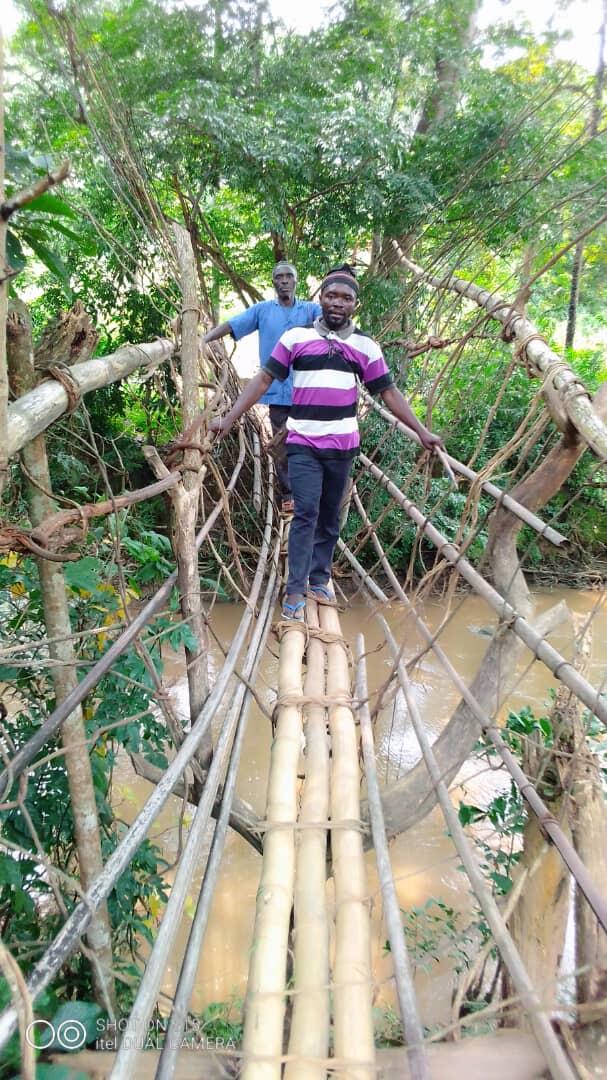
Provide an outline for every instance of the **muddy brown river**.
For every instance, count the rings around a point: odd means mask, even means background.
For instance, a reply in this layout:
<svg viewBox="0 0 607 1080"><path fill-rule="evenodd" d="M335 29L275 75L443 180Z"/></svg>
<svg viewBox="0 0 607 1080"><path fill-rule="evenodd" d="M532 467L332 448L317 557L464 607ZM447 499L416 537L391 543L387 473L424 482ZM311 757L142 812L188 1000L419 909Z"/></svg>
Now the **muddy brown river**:
<svg viewBox="0 0 607 1080"><path fill-rule="evenodd" d="M261 859L240 836L229 834L203 950L192 1007L199 1011L211 1002L240 997L244 994ZM458 921L464 926L471 908L471 897L440 813L437 809L415 828L391 844L392 865L402 909L408 910L434 898L454 909ZM471 595L454 600L452 617L439 641L466 682L473 676L486 649L495 620L485 604ZM390 783L412 767L419 757L416 740L398 697L377 721L375 735L380 782ZM240 769L237 793L263 815L271 736L268 719L252 704ZM441 733L459 697L433 655L426 654L414 673L415 690L422 715L433 738ZM540 611L564 598L574 613L593 616L593 659L588 678L597 687L605 676L607 654L607 610L598 592L555 589L535 595ZM453 979L453 958L435 961L431 956L426 966L416 969L416 987L424 1025L448 1023ZM367 856L372 903L374 968L377 1007L392 1006L391 961L384 949L386 939L372 853ZM460 773L454 797L483 806L509 783L502 774L480 768L478 762L471 760ZM517 685L507 705L514 710L529 704L539 716L547 711L553 679L542 664L534 663ZM116 810L125 819L131 821L149 794L150 784L132 774L128 765L123 763L115 780ZM381 638L368 607L362 603L350 606L341 617L344 634L350 642L362 630L368 651L380 645ZM176 853L179 801L172 798L150 834L170 862ZM405 656L413 656L421 644L401 606L395 604L385 613L398 640L406 639ZM224 604L213 609L214 630L227 648L243 611L238 605ZM194 892L187 903L173 966L168 969L162 990L173 993L197 897ZM187 691L180 659L167 658L165 671L171 681L174 703L185 714ZM267 652L257 685L261 696L271 709L277 678L277 659ZM367 657L370 690L382 685L391 666L385 647ZM572 655L572 626L564 624L549 639L561 653ZM441 603L426 603L423 614L430 627L436 626L443 614ZM222 662L215 654L213 664Z"/></svg>

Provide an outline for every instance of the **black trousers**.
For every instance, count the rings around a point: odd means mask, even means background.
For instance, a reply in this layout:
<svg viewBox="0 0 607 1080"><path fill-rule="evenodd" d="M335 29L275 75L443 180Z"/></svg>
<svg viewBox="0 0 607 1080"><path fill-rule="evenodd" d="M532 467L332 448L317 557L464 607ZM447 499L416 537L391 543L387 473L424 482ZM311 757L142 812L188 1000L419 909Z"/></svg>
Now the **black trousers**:
<svg viewBox="0 0 607 1080"><path fill-rule="evenodd" d="M291 497L291 491L285 448L284 451L284 456L277 455L274 459L278 483L279 494L282 499L286 499ZM279 406L269 405L269 416L273 436L275 436L278 432L285 424L289 414L289 406Z"/></svg>
<svg viewBox="0 0 607 1080"><path fill-rule="evenodd" d="M348 483L352 462L350 457L325 457L308 447L298 449L288 453L288 467L295 508L289 534L288 555L289 572L287 586L287 594L304 593L308 585L325 585L330 578L333 555L339 534L340 510Z"/></svg>

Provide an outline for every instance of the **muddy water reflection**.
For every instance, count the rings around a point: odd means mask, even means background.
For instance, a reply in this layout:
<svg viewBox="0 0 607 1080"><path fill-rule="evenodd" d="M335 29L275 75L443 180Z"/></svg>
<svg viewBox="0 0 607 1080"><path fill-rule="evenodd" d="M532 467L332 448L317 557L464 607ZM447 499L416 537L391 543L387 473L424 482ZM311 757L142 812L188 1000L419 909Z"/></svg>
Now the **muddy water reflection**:
<svg viewBox="0 0 607 1080"><path fill-rule="evenodd" d="M261 860L240 837L229 835L201 961L193 1007L200 1010L210 1002L241 996L244 992ZM435 897L461 913L463 925L471 903L468 887L438 810L412 831L394 841L390 851L401 907L409 909ZM456 602L454 615L441 635L440 642L464 680L469 681L479 665L495 622L485 604L473 596ZM384 711L375 730L380 780L391 782L410 769L419 757L416 741L398 697ZM238 793L261 815L264 807L270 744L270 721L256 706L252 706L239 774ZM422 715L433 738L440 734L459 697L433 655L425 655L415 674L415 689ZM368 657L369 687L376 690L385 680L391 665L386 649L379 648L382 636L367 607L361 604L346 610L341 620L348 641L362 630L368 650L379 649ZM416 982L425 1025L448 1021L452 978L450 961L432 962L431 972L417 971ZM393 1003L390 958L384 952L385 937L372 854L368 858L374 922L373 945L378 1004ZM526 703L541 709L554 682L542 665L535 663L511 695L510 706L517 709ZM458 793L477 804L489 801L505 780L470 762L462 771ZM149 793L149 784L124 771L117 779L118 813L131 821ZM177 853L179 801L172 800L150 834L170 862ZM543 610L563 598L574 612L587 615L595 611L599 594L562 589L538 595L538 609ZM594 619L594 661L589 677L596 686L603 680L607 650L607 612L601 608ZM396 604L386 613L397 639L405 641L405 656L413 656L421 645L410 620ZM237 604L215 608L213 627L227 649L242 613ZM277 659L268 653L259 680L259 695L271 710L277 679ZM181 930L174 966L167 971L163 990L172 994L182 952L186 944L196 898L194 892ZM185 712L186 692L181 663L172 659L166 665L175 682L171 693L176 707ZM569 657L572 644L571 629L564 625L551 639L556 648ZM437 626L444 612L440 604L426 604L424 616L431 627ZM222 663L218 649L212 663Z"/></svg>

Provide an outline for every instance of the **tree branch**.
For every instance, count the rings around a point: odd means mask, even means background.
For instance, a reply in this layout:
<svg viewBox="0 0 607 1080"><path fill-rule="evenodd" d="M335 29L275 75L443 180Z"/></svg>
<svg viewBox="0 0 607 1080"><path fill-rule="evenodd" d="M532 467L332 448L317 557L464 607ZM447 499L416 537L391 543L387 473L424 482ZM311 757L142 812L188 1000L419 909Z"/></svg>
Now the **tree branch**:
<svg viewBox="0 0 607 1080"><path fill-rule="evenodd" d="M64 180L70 172L70 160L65 160L57 169L49 173L9 199L4 201L0 207L0 216L4 221L8 221L12 214L23 208L51 188Z"/></svg>

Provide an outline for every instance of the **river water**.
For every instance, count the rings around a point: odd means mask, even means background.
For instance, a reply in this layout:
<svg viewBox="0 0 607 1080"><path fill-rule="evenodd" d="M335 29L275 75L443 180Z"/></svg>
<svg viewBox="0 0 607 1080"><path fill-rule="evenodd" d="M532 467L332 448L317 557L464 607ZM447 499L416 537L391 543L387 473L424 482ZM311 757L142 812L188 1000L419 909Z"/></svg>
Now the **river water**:
<svg viewBox="0 0 607 1080"><path fill-rule="evenodd" d="M192 1007L200 1011L209 1003L244 995L261 859L238 835L229 833L200 965ZM423 822L391 843L392 866L402 909L420 908L432 897L454 910L458 927L466 924L471 908L470 894L439 809L434 811ZM452 617L439 639L460 675L469 683L481 660L496 620L485 604L472 595L455 599ZM419 757L416 740L398 698L378 718L375 735L380 782L390 783L412 767ZM240 768L237 793L263 816L271 736L269 721L253 703ZM416 969L416 988L424 1025L448 1023L453 977L453 956L436 961L433 953L449 950L440 934L430 951L427 964ZM443 729L459 697L431 652L423 657L412 677L420 710L432 739ZM594 639L593 659L588 678L596 686L602 683L607 655L607 611L598 592L555 589L536 595L538 612L564 598L573 612L593 617ZM341 617L344 634L350 642L362 631L367 650L379 649L368 658L369 690L382 686L392 664L369 608L362 603L349 606ZM383 926L372 852L367 856L373 916L373 950L377 1006L391 1006L394 1001L390 957L385 951L386 934ZM459 774L455 798L485 806L509 782L502 774L482 768L472 759ZM515 710L529 704L539 716L546 713L554 681L542 664L534 663L514 691L507 706ZM115 782L115 811L129 822L149 795L150 785L130 772L130 766L122 763ZM172 798L149 835L161 848L169 863L175 856L178 840L177 823L182 803ZM394 603L385 613L398 640L406 642L405 657L414 656L421 643L402 607ZM228 604L214 607L213 629L227 650L243 611L239 605ZM187 940L197 896L194 892L187 905L174 962L167 970L162 990L172 995L178 973L180 957ZM187 691L181 659L169 656L165 665L175 706L185 715ZM277 681L277 660L268 650L258 680L259 694L271 710ZM564 656L572 656L572 625L564 623L549 639ZM428 602L421 611L429 627L435 627L445 612L440 602ZM215 654L213 665L221 664L221 655Z"/></svg>

